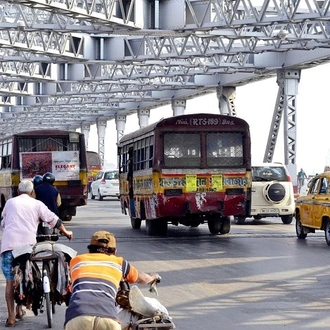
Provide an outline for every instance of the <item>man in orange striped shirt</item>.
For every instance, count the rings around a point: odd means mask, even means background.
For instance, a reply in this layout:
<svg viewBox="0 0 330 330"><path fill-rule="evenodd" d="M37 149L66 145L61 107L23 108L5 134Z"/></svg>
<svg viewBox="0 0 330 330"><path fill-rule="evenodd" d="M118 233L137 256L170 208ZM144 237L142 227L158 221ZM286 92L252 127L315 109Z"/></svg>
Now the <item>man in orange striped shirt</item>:
<svg viewBox="0 0 330 330"><path fill-rule="evenodd" d="M79 255L73 258L70 263L70 268L72 284L72 295L66 312L64 325L66 330L79 330L83 329L94 330L121 330L120 322L117 318L117 311L115 299L119 284L122 279L130 283L138 282L136 283L149 284L156 280L160 276L157 274L150 275L138 270L122 257L116 256L116 239L112 233L105 231L98 231L93 234L89 247L88 247L89 253Z"/></svg>

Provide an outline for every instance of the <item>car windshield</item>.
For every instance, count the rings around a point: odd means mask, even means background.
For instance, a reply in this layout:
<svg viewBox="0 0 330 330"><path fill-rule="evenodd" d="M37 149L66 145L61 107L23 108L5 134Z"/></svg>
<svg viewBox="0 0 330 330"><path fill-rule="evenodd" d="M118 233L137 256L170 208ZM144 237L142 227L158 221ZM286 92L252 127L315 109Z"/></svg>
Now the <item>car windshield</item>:
<svg viewBox="0 0 330 330"><path fill-rule="evenodd" d="M288 179L284 168L279 166L279 167L256 166L255 166L253 167L252 168L252 181L271 181L275 180L280 181L287 181Z"/></svg>

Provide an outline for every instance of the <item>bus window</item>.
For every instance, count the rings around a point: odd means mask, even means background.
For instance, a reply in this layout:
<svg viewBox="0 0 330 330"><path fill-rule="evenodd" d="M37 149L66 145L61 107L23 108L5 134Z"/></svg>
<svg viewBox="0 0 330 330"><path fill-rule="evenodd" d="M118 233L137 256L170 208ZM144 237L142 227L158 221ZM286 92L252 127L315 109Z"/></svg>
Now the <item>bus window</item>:
<svg viewBox="0 0 330 330"><path fill-rule="evenodd" d="M200 134L196 133L165 133L164 136L164 167L189 167L191 168L200 166L201 157L200 146Z"/></svg>
<svg viewBox="0 0 330 330"><path fill-rule="evenodd" d="M241 133L207 133L207 164L212 167L235 166L243 166L243 139Z"/></svg>

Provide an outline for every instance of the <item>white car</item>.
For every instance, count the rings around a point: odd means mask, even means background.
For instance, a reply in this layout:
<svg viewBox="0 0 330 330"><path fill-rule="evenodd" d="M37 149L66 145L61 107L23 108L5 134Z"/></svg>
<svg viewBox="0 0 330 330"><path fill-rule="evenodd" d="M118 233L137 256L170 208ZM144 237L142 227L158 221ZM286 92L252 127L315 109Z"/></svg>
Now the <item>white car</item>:
<svg viewBox="0 0 330 330"><path fill-rule="evenodd" d="M289 224L292 222L295 209L295 202L293 186L290 176L285 166L279 163L263 163L259 165L252 166L252 182L251 205L251 212L250 216L257 220L267 217L280 217L284 224ZM245 222L246 217L235 217L235 223L241 224Z"/></svg>
<svg viewBox="0 0 330 330"><path fill-rule="evenodd" d="M119 185L119 175L118 170L100 170L95 176L91 184L90 195L91 193L91 199L94 199L97 195L100 202L105 197L115 197L120 198Z"/></svg>

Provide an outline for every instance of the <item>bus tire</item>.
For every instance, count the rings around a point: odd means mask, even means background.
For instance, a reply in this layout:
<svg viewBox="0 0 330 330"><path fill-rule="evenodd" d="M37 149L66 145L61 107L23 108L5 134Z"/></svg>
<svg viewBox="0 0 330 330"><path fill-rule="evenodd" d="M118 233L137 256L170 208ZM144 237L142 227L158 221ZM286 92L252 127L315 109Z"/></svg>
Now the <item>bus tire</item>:
<svg viewBox="0 0 330 330"><path fill-rule="evenodd" d="M166 219L162 219L161 221L160 219L157 225L158 229L158 236L162 236L165 237L167 235L168 223Z"/></svg>
<svg viewBox="0 0 330 330"><path fill-rule="evenodd" d="M141 227L141 221L142 223L141 219L137 218L131 217L131 225L133 229L140 229Z"/></svg>
<svg viewBox="0 0 330 330"><path fill-rule="evenodd" d="M230 232L231 224L231 218L229 217L223 217L222 220L222 224L220 230L220 234L228 234Z"/></svg>
<svg viewBox="0 0 330 330"><path fill-rule="evenodd" d="M168 223L167 222L165 219L157 219L153 220L146 220L146 224L147 234L149 236L166 236L167 234Z"/></svg>
<svg viewBox="0 0 330 330"><path fill-rule="evenodd" d="M0 218L2 216L2 212L4 208L6 202L5 198L3 194L1 194L1 200L0 204L1 202L0 211Z"/></svg>
<svg viewBox="0 0 330 330"><path fill-rule="evenodd" d="M234 220L236 224L240 224L240 225L245 223L246 217L242 216L236 216L235 215Z"/></svg>
<svg viewBox="0 0 330 330"><path fill-rule="evenodd" d="M218 217L211 217L208 221L208 226L209 230L212 235L216 235L219 234L222 226L222 221L220 217L221 216L216 216Z"/></svg>
<svg viewBox="0 0 330 330"><path fill-rule="evenodd" d="M156 236L157 234L157 230L156 221L152 220L146 220L146 227L147 235L150 236Z"/></svg>

